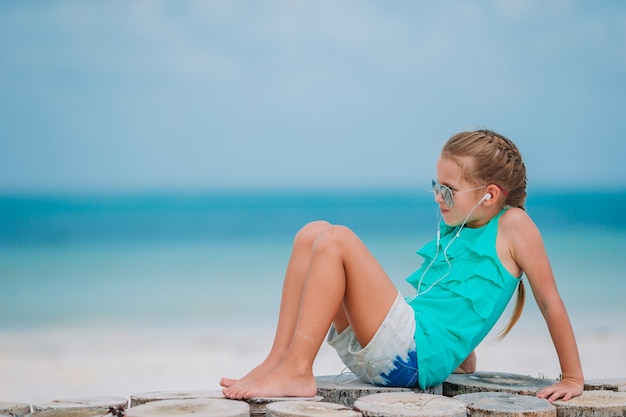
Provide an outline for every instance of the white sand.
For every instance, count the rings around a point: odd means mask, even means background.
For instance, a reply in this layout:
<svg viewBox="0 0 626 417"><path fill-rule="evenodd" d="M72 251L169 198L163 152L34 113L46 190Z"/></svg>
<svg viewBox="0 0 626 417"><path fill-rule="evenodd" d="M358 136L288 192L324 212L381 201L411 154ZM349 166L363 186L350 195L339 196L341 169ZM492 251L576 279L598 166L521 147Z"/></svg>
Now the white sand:
<svg viewBox="0 0 626 417"><path fill-rule="evenodd" d="M219 389L218 382L221 376L239 377L263 359L271 344L271 331L250 331L172 330L111 330L58 329L45 331L5 330L0 332L0 401L39 403L64 398L99 396L129 396L137 393L166 390ZM559 374L558 362L544 325L521 324L504 341L496 345L485 343L478 348L479 370L517 373L527 375L554 378ZM577 330L579 347L587 379L626 377L626 334L622 322L600 326L591 326ZM344 367L329 346L324 342L314 370L316 375L338 374Z"/></svg>

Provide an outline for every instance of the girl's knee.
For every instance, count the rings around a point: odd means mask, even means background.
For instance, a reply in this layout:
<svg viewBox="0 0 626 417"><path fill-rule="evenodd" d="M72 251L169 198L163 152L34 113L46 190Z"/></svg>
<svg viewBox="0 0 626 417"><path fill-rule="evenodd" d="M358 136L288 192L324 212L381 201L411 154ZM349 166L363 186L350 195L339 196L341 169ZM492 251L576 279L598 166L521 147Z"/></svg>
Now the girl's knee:
<svg viewBox="0 0 626 417"><path fill-rule="evenodd" d="M325 230L332 227L332 225L325 221L312 221L301 228L297 233L294 239L294 246L299 245L312 246L315 241L320 234Z"/></svg>
<svg viewBox="0 0 626 417"><path fill-rule="evenodd" d="M335 251L340 250L348 244L355 236L354 232L347 227L339 225L331 225L324 229L317 237L314 243L314 249L318 251L326 250L327 251Z"/></svg>

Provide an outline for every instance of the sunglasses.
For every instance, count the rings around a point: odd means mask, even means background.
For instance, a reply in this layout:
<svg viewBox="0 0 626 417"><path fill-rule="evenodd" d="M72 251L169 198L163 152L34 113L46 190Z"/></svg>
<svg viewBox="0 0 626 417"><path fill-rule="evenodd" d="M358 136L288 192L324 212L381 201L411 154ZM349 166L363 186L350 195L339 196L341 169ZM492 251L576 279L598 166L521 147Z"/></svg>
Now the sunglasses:
<svg viewBox="0 0 626 417"><path fill-rule="evenodd" d="M449 187L441 184L436 180L432 179L432 188L435 198L436 198L438 194L441 194L445 204L450 207L453 207L454 203L454 193L461 193L475 190L488 187L486 185L482 186L460 191L454 191ZM499 188L506 197L510 194L501 186L495 183L495 186Z"/></svg>
<svg viewBox="0 0 626 417"><path fill-rule="evenodd" d="M436 198L438 194L441 194L444 202L448 207L454 207L454 194L462 193L488 187L486 185L465 190L459 191L454 191L449 187L445 185L440 184L438 181L433 179L432 182L432 188L435 198Z"/></svg>

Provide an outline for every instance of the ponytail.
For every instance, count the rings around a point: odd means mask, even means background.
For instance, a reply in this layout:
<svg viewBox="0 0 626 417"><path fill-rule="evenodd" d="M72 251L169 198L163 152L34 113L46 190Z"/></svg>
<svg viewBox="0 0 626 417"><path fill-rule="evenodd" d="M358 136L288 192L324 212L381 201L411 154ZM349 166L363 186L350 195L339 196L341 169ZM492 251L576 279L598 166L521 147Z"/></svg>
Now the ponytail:
<svg viewBox="0 0 626 417"><path fill-rule="evenodd" d="M508 334L518 321L521 316L524 306L526 296L526 292L523 280L524 279L520 278L517 290L517 294L515 307L508 324L498 335L495 342L500 342Z"/></svg>

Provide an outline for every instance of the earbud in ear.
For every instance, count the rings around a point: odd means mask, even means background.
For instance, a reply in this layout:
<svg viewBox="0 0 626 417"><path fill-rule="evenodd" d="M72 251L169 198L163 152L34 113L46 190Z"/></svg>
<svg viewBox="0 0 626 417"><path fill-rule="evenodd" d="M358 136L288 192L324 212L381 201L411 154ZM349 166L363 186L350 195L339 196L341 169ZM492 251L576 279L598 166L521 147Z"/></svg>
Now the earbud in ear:
<svg viewBox="0 0 626 417"><path fill-rule="evenodd" d="M493 197L491 193L487 193L483 198L483 201L488 201L492 199Z"/></svg>

